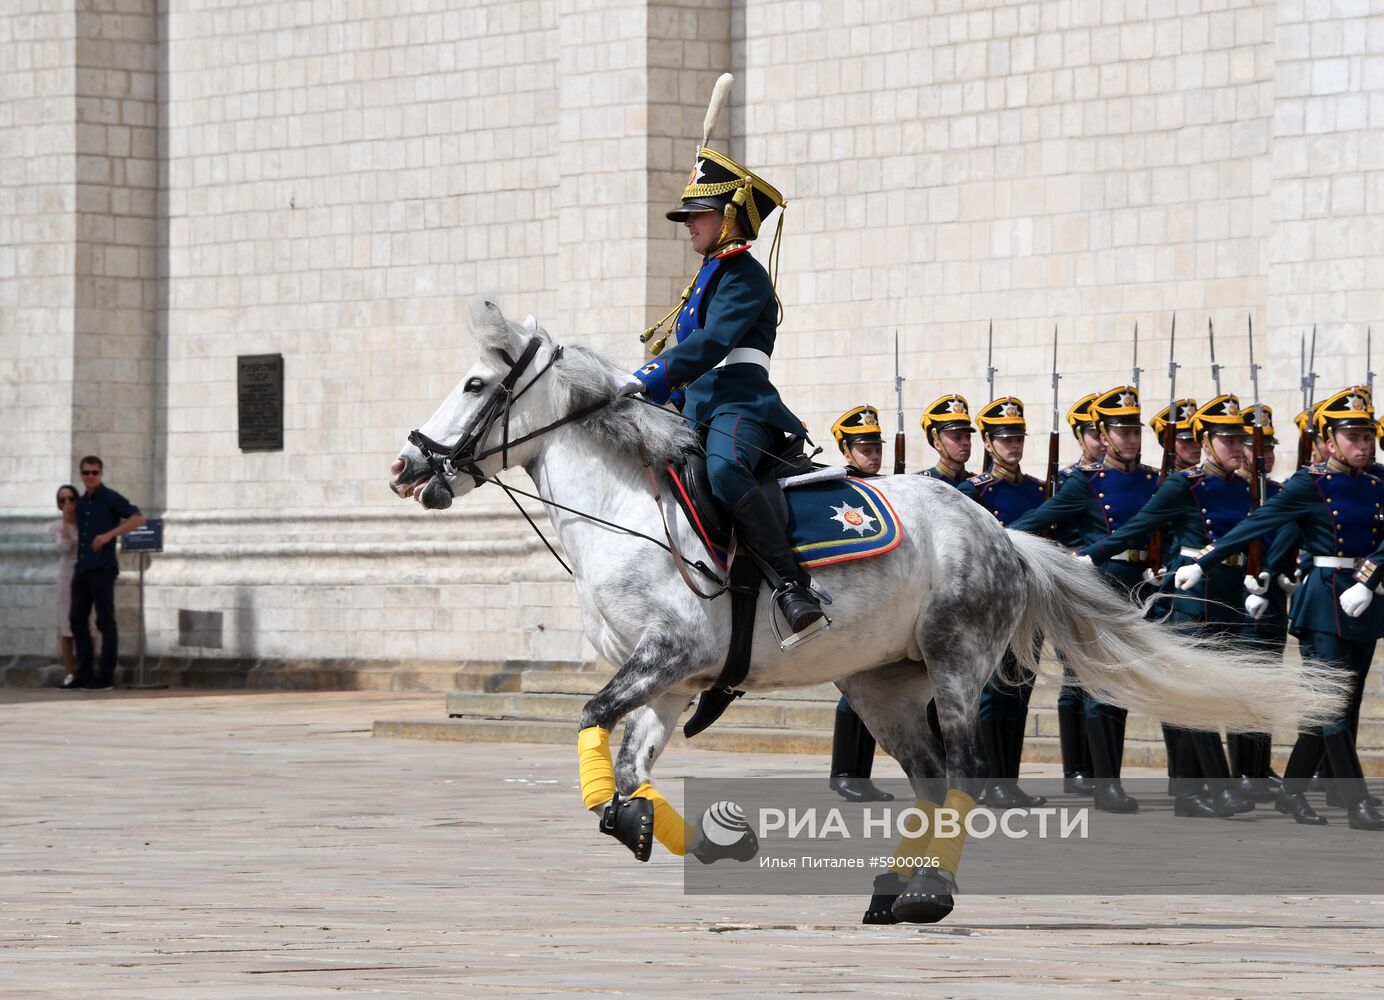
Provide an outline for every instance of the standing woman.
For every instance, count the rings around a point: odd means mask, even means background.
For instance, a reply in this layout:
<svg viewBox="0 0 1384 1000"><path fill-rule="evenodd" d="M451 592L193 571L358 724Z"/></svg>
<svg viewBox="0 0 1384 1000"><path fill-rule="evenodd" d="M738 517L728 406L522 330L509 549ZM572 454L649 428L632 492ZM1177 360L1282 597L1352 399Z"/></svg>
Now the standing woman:
<svg viewBox="0 0 1384 1000"><path fill-rule="evenodd" d="M63 691L77 690L74 668L73 635L70 622L71 591L77 552L77 539L76 508L78 493L74 486L66 484L57 489L56 500L61 517L50 525L50 534L58 554L57 603L59 646L65 674L60 686Z"/></svg>

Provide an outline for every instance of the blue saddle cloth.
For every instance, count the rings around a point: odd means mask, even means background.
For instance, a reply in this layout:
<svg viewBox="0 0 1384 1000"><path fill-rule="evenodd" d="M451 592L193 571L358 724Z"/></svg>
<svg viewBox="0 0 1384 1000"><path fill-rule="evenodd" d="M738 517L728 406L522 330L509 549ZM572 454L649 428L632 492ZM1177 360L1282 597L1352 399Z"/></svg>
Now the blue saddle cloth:
<svg viewBox="0 0 1384 1000"><path fill-rule="evenodd" d="M866 481L850 478L792 487L784 491L788 509L789 539L799 563L807 569L881 555L897 547L903 536L903 529L895 513L883 495Z"/></svg>

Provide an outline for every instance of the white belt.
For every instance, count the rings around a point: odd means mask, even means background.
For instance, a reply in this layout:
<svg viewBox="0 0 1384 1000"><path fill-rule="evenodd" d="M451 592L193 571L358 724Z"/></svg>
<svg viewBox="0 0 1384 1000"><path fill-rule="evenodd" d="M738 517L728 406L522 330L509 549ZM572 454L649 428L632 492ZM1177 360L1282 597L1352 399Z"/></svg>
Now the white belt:
<svg viewBox="0 0 1384 1000"><path fill-rule="evenodd" d="M754 364L764 369L767 373L770 366L770 355L762 350L751 348L735 348L729 352L723 360L715 367L720 368L730 365L739 364Z"/></svg>
<svg viewBox="0 0 1384 1000"><path fill-rule="evenodd" d="M1315 567L1342 569L1356 569L1363 562L1364 558L1325 556L1312 555L1310 557Z"/></svg>
<svg viewBox="0 0 1384 1000"><path fill-rule="evenodd" d="M1219 560L1221 564L1228 566L1240 566L1246 563L1246 555L1242 553ZM1180 554L1195 561L1201 554L1203 550L1183 546L1180 550Z"/></svg>
<svg viewBox="0 0 1384 1000"><path fill-rule="evenodd" d="M1111 560L1135 563L1145 561L1148 556L1147 550L1138 550L1130 549L1115 554L1110 557Z"/></svg>

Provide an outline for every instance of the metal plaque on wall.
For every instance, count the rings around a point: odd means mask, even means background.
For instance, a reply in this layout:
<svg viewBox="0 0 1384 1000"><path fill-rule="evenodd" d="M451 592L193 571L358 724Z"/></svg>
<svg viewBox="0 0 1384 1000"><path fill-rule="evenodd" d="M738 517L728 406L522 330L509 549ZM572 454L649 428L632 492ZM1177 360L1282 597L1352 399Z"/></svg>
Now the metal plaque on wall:
<svg viewBox="0 0 1384 1000"><path fill-rule="evenodd" d="M283 357L279 354L239 356L237 377L239 448L243 451L283 451L283 394L284 372Z"/></svg>

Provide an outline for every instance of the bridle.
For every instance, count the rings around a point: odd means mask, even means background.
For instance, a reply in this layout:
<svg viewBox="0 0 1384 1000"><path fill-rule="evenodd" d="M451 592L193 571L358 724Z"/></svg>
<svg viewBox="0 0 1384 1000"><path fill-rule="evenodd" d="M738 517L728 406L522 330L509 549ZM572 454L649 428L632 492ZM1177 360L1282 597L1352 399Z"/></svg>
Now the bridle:
<svg viewBox="0 0 1384 1000"><path fill-rule="evenodd" d="M509 370L459 436L455 444L449 447L433 440L415 428L406 439L418 448L432 473L451 494L449 474L469 474L477 487L491 480L479 470L477 463L498 453L502 456L502 470L509 468L508 454L510 449L588 415L608 405L610 399L602 399L532 432L511 440L509 433L509 419L512 406L549 371L562 356L563 346L556 346L549 360L521 390L514 392L515 385L531 364L541 345L541 338L533 337L516 360L501 350L500 355L510 366ZM501 429L500 445L483 449L483 445L498 421Z"/></svg>
<svg viewBox="0 0 1384 1000"><path fill-rule="evenodd" d="M687 584L700 598L711 599L724 591L725 587L710 594L703 593L692 584L682 563L689 565L718 584L724 582L700 560L688 561L675 547L665 519L664 526L670 544L665 544L647 535L511 486L481 471L477 463L496 454L502 455L502 471L509 467L508 454L510 449L592 414L618 400L619 396L600 399L536 430L515 439L509 438L509 417L512 406L549 371L562 356L564 347L556 345L549 360L517 394L513 388L531 364L541 345L541 338L533 337L516 360L501 350L500 355L510 366L509 370L462 432L455 444L449 447L431 439L418 429L412 430L406 439L419 450L436 480L454 497L447 473L470 475L476 487L491 482L501 487L552 554L568 573L572 572L515 497L516 493L650 542L669 552ZM498 421L501 433L501 444L485 449L483 445ZM655 497L662 517L663 506L655 484ZM644 452L646 468L650 464Z"/></svg>

